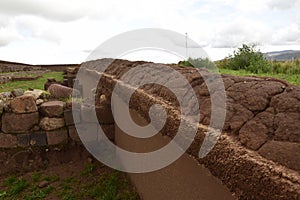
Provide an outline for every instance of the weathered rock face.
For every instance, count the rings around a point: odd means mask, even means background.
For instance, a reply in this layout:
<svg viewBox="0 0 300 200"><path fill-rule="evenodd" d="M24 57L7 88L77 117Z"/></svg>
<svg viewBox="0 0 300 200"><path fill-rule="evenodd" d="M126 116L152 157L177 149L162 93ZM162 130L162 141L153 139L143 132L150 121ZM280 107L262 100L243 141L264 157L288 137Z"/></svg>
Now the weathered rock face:
<svg viewBox="0 0 300 200"><path fill-rule="evenodd" d="M48 90L52 97L57 98L68 98L72 96L73 89L68 87L57 84L51 84L48 89Z"/></svg>
<svg viewBox="0 0 300 200"><path fill-rule="evenodd" d="M68 133L66 129L59 129L61 130L48 131L46 132L47 136L47 140L49 145L55 145L63 143L66 143L68 139Z"/></svg>
<svg viewBox="0 0 300 200"><path fill-rule="evenodd" d="M60 117L63 113L64 106L64 102L60 101L50 101L43 103L40 107L40 112L42 113L47 117Z"/></svg>
<svg viewBox="0 0 300 200"><path fill-rule="evenodd" d="M37 112L33 112L35 113L22 114L8 113L4 113L2 117L2 126L1 130L6 133L23 133L27 132L33 128L35 126L34 125L38 124L39 120L39 113Z"/></svg>
<svg viewBox="0 0 300 200"><path fill-rule="evenodd" d="M61 128L65 126L65 122L63 118L53 118L45 117L41 119L40 124L39 124L42 129L48 131L49 131Z"/></svg>
<svg viewBox="0 0 300 200"><path fill-rule="evenodd" d="M299 163L300 157L300 144L298 143L285 142L275 141L270 141L260 148L258 152L263 156L269 159L295 170L300 171L300 161Z"/></svg>
<svg viewBox="0 0 300 200"><path fill-rule="evenodd" d="M213 74L201 69L201 75L194 68L171 65L173 69L182 74L193 88L200 105L200 124L205 125L210 124L211 112L211 99L219 101L221 92L216 83L223 81L226 95L226 108L221 108L216 105L217 112L226 110L226 117L222 135L223 140L219 141L207 157L198 160L212 170L214 175L222 179L235 194L242 199L295 199L299 196L300 178L294 170L298 170L299 157L298 153L300 122L300 88L290 85L284 81L272 78L250 77L237 77L229 75L223 75L218 79ZM96 90L96 108L102 106L104 101L110 102L111 96L116 83L121 83L122 89L119 96L126 96L132 88L129 86L142 84L130 100L129 108L135 110L149 122L149 108L154 104L158 104L169 105L163 108L173 109L175 113L182 108L187 116L196 114L197 106L191 103L192 96L187 95L186 87L176 80L170 80L160 74L155 74L153 69L163 69L163 65L141 62L132 62L121 60L102 59L83 63L80 69L89 68L83 72L87 75L86 82L79 83L85 89L102 75ZM170 90L157 84L142 85L144 80L149 80L171 86L181 91L179 95L186 101L179 110L179 102ZM161 133L172 137L178 126L176 119L172 114L172 119L168 118ZM199 132L193 144L194 148L190 148L187 152L195 152L193 156L198 156L199 150L204 137ZM109 115L105 114L104 109L95 109L99 121L106 116L112 116L109 104L106 108ZM138 66L133 76L126 76L128 71ZM213 89L209 91L205 83L209 82ZM89 90L84 90L83 94L90 94ZM108 65L105 71L101 70ZM294 174L292 179L289 173ZM131 81L129 85L126 81ZM289 174L284 176L281 174Z"/></svg>
<svg viewBox="0 0 300 200"><path fill-rule="evenodd" d="M36 112L37 110L37 108L34 97L30 96L22 95L24 96L17 97L13 99L10 103L11 108L14 113L29 113Z"/></svg>
<svg viewBox="0 0 300 200"><path fill-rule="evenodd" d="M10 134L5 134L0 132L0 148L12 148L17 147L17 140L16 136L14 136Z"/></svg>
<svg viewBox="0 0 300 200"><path fill-rule="evenodd" d="M26 91L25 90L24 95L33 96L35 100L40 99L44 92L43 90L35 89L31 91Z"/></svg>
<svg viewBox="0 0 300 200"><path fill-rule="evenodd" d="M13 89L12 94L14 97L22 96L24 94L24 90L22 89Z"/></svg>

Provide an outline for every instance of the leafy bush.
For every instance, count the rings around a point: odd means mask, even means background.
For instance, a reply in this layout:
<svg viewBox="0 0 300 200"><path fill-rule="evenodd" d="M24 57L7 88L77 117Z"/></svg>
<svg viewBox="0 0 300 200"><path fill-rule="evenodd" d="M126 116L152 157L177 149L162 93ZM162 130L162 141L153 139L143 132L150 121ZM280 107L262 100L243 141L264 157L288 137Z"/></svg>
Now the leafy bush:
<svg viewBox="0 0 300 200"><path fill-rule="evenodd" d="M256 50L256 45L252 44L252 45L243 44L242 47L235 50L233 55L231 55L223 60L218 62L217 63L219 68L223 68L227 69L238 70L242 69L253 73L265 73L270 72L270 63L265 59L263 55L260 51Z"/></svg>
<svg viewBox="0 0 300 200"><path fill-rule="evenodd" d="M181 66L189 66L197 68L202 68L213 69L215 68L215 64L210 59L206 58L200 58L192 59L194 58L190 58L186 61L180 61L179 64Z"/></svg>

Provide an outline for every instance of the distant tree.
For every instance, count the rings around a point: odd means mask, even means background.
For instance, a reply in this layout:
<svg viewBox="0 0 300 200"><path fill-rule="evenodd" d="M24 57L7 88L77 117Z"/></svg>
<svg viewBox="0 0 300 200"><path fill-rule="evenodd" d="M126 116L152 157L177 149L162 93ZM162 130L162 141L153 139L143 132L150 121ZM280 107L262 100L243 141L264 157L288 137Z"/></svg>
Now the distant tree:
<svg viewBox="0 0 300 200"><path fill-rule="evenodd" d="M262 72L267 73L265 72L270 72L270 64L259 50L256 50L256 45L254 44L248 45L243 43L242 47L241 47L234 51L233 55L231 55L223 60L223 61L218 62L218 66L224 68L236 70L243 69L254 73L258 73Z"/></svg>
<svg viewBox="0 0 300 200"><path fill-rule="evenodd" d="M216 66L215 65L210 59L206 58L198 58L192 59L194 58L187 58L189 59L185 61L181 61L180 60L179 65L184 66L191 66L197 68L203 68L212 69Z"/></svg>

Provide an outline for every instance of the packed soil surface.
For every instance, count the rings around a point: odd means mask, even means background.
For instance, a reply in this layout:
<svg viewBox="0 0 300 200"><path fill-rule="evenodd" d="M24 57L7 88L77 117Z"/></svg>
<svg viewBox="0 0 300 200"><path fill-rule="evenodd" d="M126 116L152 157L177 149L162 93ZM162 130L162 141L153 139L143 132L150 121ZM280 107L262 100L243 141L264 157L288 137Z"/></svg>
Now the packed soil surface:
<svg viewBox="0 0 300 200"><path fill-rule="evenodd" d="M18 149L0 149L0 199L140 199L134 187L128 179L126 174L119 172L104 165L91 157L82 145L65 145L67 146L44 148Z"/></svg>

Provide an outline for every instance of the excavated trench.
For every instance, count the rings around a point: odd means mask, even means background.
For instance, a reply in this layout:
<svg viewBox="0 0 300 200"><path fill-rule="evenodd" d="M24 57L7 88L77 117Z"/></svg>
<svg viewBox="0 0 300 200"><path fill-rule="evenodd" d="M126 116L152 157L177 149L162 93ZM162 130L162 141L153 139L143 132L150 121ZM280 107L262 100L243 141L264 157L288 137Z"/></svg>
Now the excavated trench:
<svg viewBox="0 0 300 200"><path fill-rule="evenodd" d="M171 165L163 169L154 172L141 174L130 174L131 178L136 185L141 196L145 199L230 199L234 198L243 199L300 199L300 193L300 104L300 88L274 78L246 77L239 77L224 75L220 78L203 69L201 75L195 68L170 65L168 66L180 73L186 78L193 89L199 102L200 116L197 133L192 144L181 158ZM85 62L81 66L80 72L90 78L76 84L81 85L84 96L89 96L93 84L100 79L96 91L96 109L99 122L104 126L108 124L115 127L115 135L110 137L114 139L118 146L136 152L150 151L161 147L175 136L180 122L180 109L179 104L172 92L166 88L156 84L146 84L135 91L131 97L129 106L132 117L137 124L150 123L149 108L155 104L161 104L165 109L168 116L164 126L157 135L146 142L129 137L113 121L110 102L111 94L117 82L123 86L120 96L125 96L133 88L120 78L130 70L138 66L141 71L136 71L131 81L138 84L143 80L152 76L153 80L159 80L165 83L172 80L164 80L163 76L151 73L151 67L163 69L164 65L144 62L133 62L122 60L101 59L94 61ZM210 123L211 111L211 98L219 98L218 89L209 92L204 79L211 79L214 84L223 81L226 94L226 114L225 123L220 138L212 150L203 158L197 157ZM185 107L190 115L195 115L195 105L186 105Z"/></svg>

